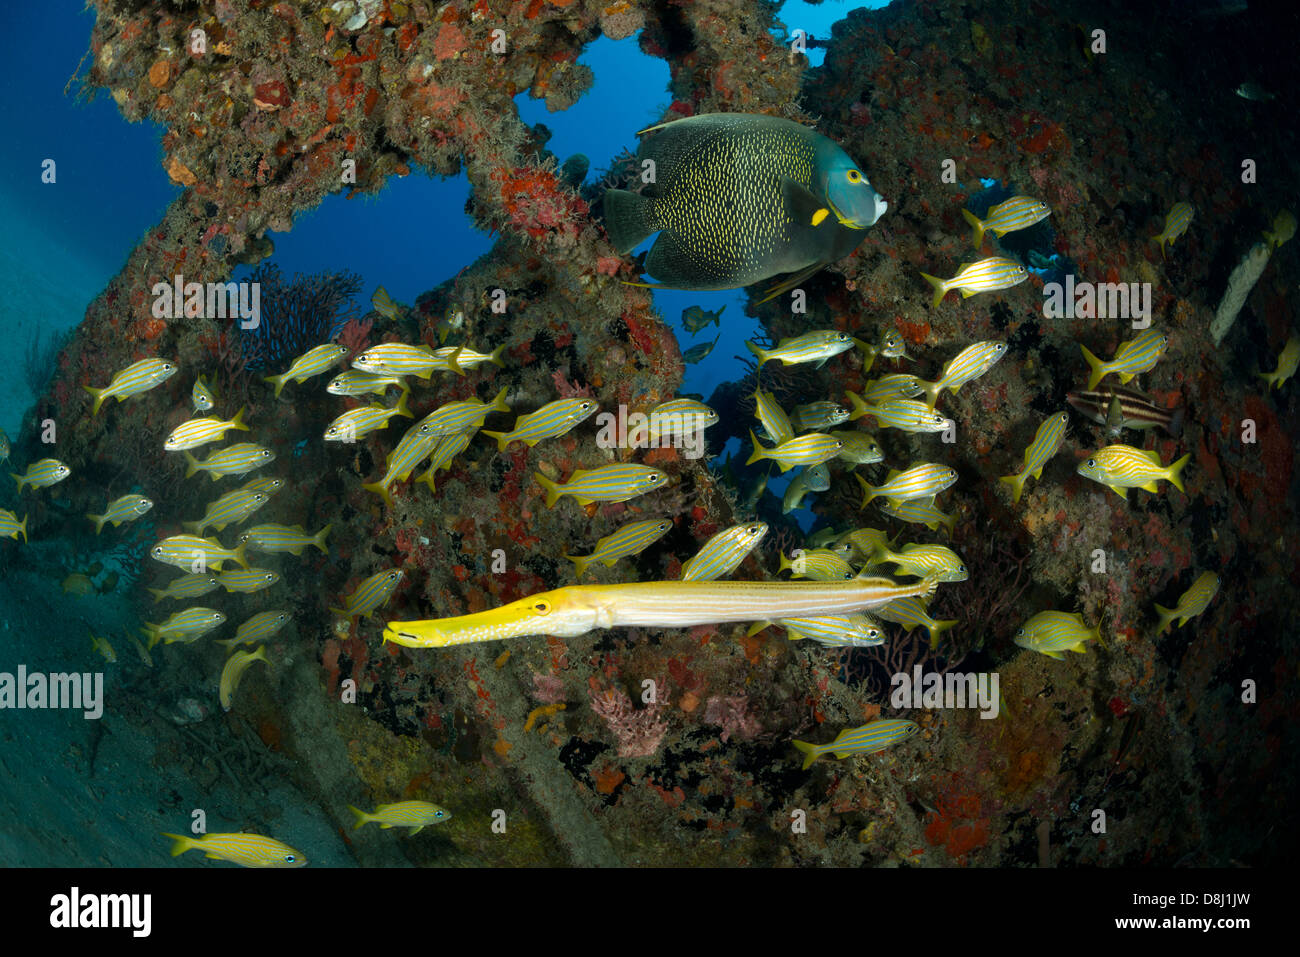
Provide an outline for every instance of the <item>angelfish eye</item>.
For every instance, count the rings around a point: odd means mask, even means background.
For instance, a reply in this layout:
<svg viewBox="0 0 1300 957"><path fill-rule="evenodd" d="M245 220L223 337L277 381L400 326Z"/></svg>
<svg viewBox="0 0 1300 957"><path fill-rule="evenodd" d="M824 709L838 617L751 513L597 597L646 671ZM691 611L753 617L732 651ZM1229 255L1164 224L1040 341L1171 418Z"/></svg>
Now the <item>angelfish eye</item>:
<svg viewBox="0 0 1300 957"><path fill-rule="evenodd" d="M847 171L846 176L850 183L858 183L862 178L860 172L854 168Z"/></svg>

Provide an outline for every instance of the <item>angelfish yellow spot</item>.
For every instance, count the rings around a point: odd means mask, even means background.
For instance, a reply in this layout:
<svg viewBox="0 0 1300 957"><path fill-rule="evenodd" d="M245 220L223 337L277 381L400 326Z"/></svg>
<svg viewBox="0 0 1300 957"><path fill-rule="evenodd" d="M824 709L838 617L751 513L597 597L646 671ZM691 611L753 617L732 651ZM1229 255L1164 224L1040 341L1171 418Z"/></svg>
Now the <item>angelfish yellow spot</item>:
<svg viewBox="0 0 1300 957"><path fill-rule="evenodd" d="M822 208L815 212L812 218L811 225L815 227L819 225L829 214L829 210L825 208Z"/></svg>

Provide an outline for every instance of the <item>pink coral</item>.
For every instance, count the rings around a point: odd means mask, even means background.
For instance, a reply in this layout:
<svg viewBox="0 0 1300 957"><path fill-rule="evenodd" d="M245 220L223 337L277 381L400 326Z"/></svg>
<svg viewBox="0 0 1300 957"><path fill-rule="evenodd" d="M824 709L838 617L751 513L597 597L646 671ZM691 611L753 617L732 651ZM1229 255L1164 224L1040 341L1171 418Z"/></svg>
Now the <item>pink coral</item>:
<svg viewBox="0 0 1300 957"><path fill-rule="evenodd" d="M718 725L722 727L720 738L724 744L733 736L740 740L750 740L762 730L756 718L750 713L748 698L743 695L738 696L714 696L707 699L704 720L706 724Z"/></svg>
<svg viewBox="0 0 1300 957"><path fill-rule="evenodd" d="M558 675L533 672L532 676L533 684L533 696L540 704L555 704L565 700L564 681Z"/></svg>
<svg viewBox="0 0 1300 957"><path fill-rule="evenodd" d="M641 709L636 709L628 695L620 688L602 688L593 677L590 681L590 698L593 711L604 719L618 742L618 755L625 758L648 757L655 754L667 730L667 724L662 710L669 704L666 696L661 696ZM666 689L666 684L661 681L656 683L658 689Z"/></svg>
<svg viewBox="0 0 1300 957"><path fill-rule="evenodd" d="M351 356L355 356L361 352L367 344L370 331L373 325L374 319L362 319L357 317L348 321L344 326L337 337L338 343L348 348Z"/></svg>

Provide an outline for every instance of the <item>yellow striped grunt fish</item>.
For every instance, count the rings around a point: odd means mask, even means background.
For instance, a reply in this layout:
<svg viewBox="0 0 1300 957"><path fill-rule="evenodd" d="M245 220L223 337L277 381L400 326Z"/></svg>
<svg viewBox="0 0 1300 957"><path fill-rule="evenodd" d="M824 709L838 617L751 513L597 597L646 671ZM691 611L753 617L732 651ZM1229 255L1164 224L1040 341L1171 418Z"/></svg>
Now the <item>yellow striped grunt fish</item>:
<svg viewBox="0 0 1300 957"><path fill-rule="evenodd" d="M648 414L649 425L647 435L652 442L658 443L661 438L690 435L701 431L719 422L719 415L715 410L702 402L686 397L666 401L653 408Z"/></svg>
<svg viewBox="0 0 1300 957"><path fill-rule="evenodd" d="M1300 337L1293 334L1287 341L1277 358L1277 367L1273 373L1256 373L1256 377L1266 382L1266 388L1279 388L1290 378L1294 375L1300 362Z"/></svg>
<svg viewBox="0 0 1300 957"><path fill-rule="evenodd" d="M221 587L215 576L207 574L186 574L171 582L166 589L147 589L154 597L155 604L165 599L193 598L207 594Z"/></svg>
<svg viewBox="0 0 1300 957"><path fill-rule="evenodd" d="M794 430L787 415L777 401L772 393L759 390L755 392L755 414L759 421L769 440L779 445L794 438Z"/></svg>
<svg viewBox="0 0 1300 957"><path fill-rule="evenodd" d="M819 464L837 456L843 447L842 442L832 436L819 433L810 433L790 439L777 446L769 448L762 446L751 428L750 437L754 450L745 464L748 465L761 460L774 460L783 473L798 465L810 466Z"/></svg>
<svg viewBox="0 0 1300 957"><path fill-rule="evenodd" d="M1063 412L1049 417L1041 423L1031 444L1024 452L1022 469L1017 473L999 478L999 481L1012 486L1013 502L1018 503L1026 482L1031 475L1037 480L1041 479L1043 467L1058 451L1063 441L1068 421L1068 413Z"/></svg>
<svg viewBox="0 0 1300 957"><path fill-rule="evenodd" d="M274 839L260 835L245 833L228 833L206 834L195 837L166 833L161 835L174 841L170 854L175 857L191 850L201 850L207 858L225 860L246 867L299 867L308 864L306 857L293 848Z"/></svg>
<svg viewBox="0 0 1300 957"><path fill-rule="evenodd" d="M206 460L199 461L187 451L183 453L187 465L186 478L191 477L201 471L206 471L214 483L227 475L242 475L275 461L277 455L271 449L252 443L238 443L212 452Z"/></svg>
<svg viewBox="0 0 1300 957"><path fill-rule="evenodd" d="M243 421L244 408L241 407L230 421L223 421L216 417L202 417L190 420L178 426L164 442L164 450L169 451L181 451L222 439L227 431L234 430L249 431L248 426Z"/></svg>
<svg viewBox="0 0 1300 957"><path fill-rule="evenodd" d="M959 620L935 620L929 613L923 598L916 596L907 596L890 602L873 612L879 618L902 626L907 633L919 626L926 628L929 638L929 645L932 650L938 647L939 636L959 623Z"/></svg>
<svg viewBox="0 0 1300 957"><path fill-rule="evenodd" d="M353 360L352 368L378 375L404 376L413 375L423 379L429 379L435 370L451 370L463 375L464 371L458 362L460 350L456 349L446 357L439 357L426 347L393 342L372 346Z"/></svg>
<svg viewBox="0 0 1300 957"><path fill-rule="evenodd" d="M849 390L846 394L854 408L853 420L869 415L875 418L880 428L892 428L911 433L931 433L945 431L953 425L952 421L936 411L926 403L910 399L891 399L877 405L869 405Z"/></svg>
<svg viewBox="0 0 1300 957"><path fill-rule="evenodd" d="M792 422L800 432L822 430L841 424L850 418L850 410L842 405L831 401L817 401L799 406L795 408Z"/></svg>
<svg viewBox="0 0 1300 957"><path fill-rule="evenodd" d="M472 370L485 363L490 363L504 369L504 363L501 359L501 355L505 348L504 344L495 348L488 354L480 353L466 347L460 346L456 347L446 346L433 350L433 356L448 364L445 368L452 369L450 364L454 356L456 365L460 368Z"/></svg>
<svg viewBox="0 0 1300 957"><path fill-rule="evenodd" d="M362 406L349 410L336 418L326 429L323 434L324 440L352 443L370 433L387 427L389 420L396 416L414 417L407 406L406 401L408 393L403 391L394 407L388 407L377 404Z"/></svg>
<svg viewBox="0 0 1300 957"><path fill-rule="evenodd" d="M386 458L386 472L379 482L362 484L364 489L374 492L382 497L389 508L395 507L390 490L394 482L406 480L420 463L432 453L440 441L440 436L422 433L417 425L412 425L403 436L398 445Z"/></svg>
<svg viewBox="0 0 1300 957"><path fill-rule="evenodd" d="M1028 228L1047 218L1051 212L1044 202L1028 196L1015 196L990 207L982 221L968 209L961 209L963 217L973 227L973 247L978 250L982 246L985 232L991 232L1000 239L1006 233Z"/></svg>
<svg viewBox="0 0 1300 957"><path fill-rule="evenodd" d="M897 503L882 501L877 503L882 513L899 521L920 524L936 531L942 526L951 538L957 519L956 513L945 513L936 507L931 500L910 500Z"/></svg>
<svg viewBox="0 0 1300 957"><path fill-rule="evenodd" d="M269 552L288 552L300 557L307 546L316 547L322 554L328 554L325 540L332 528L332 524L328 524L319 532L314 535L306 532L301 525L289 526L274 524L264 524L249 528L239 536L238 542L252 549Z"/></svg>
<svg viewBox="0 0 1300 957"><path fill-rule="evenodd" d="M90 638L92 651L96 651L109 663L117 663L117 656L115 650L106 638L95 636L92 630L89 636Z"/></svg>
<svg viewBox="0 0 1300 957"><path fill-rule="evenodd" d="M245 547L242 543L233 549L225 549L218 541L191 535L176 535L161 540L152 548L150 554L155 560L194 572L210 569L219 571L225 561L233 561L245 568L249 567L245 554Z"/></svg>
<svg viewBox="0 0 1300 957"><path fill-rule="evenodd" d="M508 432L483 430L483 434L497 440L498 451L504 452L512 441L521 441L531 448L543 439L557 437L566 434L597 411L599 405L591 398L574 397L550 402L534 412L517 417L513 429Z"/></svg>
<svg viewBox="0 0 1300 957"><path fill-rule="evenodd" d="M468 447L474 435L473 430L441 436L430 457L428 468L414 481L425 483L432 493L437 491L435 477L439 471L449 470L455 457Z"/></svg>
<svg viewBox="0 0 1300 957"><path fill-rule="evenodd" d="M326 387L327 392L337 395L354 397L371 393L381 395L385 394L390 386L397 386L405 393L410 391L401 375L382 375L356 370L346 370L333 378Z"/></svg>
<svg viewBox="0 0 1300 957"><path fill-rule="evenodd" d="M168 644L175 643L189 643L219 627L227 619L224 614L214 609L197 606L174 613L162 623L158 624L146 622L141 630L142 634L149 638L149 648L156 646L160 640Z"/></svg>
<svg viewBox="0 0 1300 957"><path fill-rule="evenodd" d="M201 373L196 379L191 392L192 405L196 412L206 412L215 407L215 395Z"/></svg>
<svg viewBox="0 0 1300 957"><path fill-rule="evenodd" d="M27 527L27 518L26 514L20 521L14 512L4 509L0 509L0 537L10 537L16 541L21 533L24 542L28 542Z"/></svg>
<svg viewBox="0 0 1300 957"><path fill-rule="evenodd" d="M876 405L896 399L913 399L923 394L921 382L916 375L896 373L868 381L859 396L865 405Z"/></svg>
<svg viewBox="0 0 1300 957"><path fill-rule="evenodd" d="M1100 640L1100 628L1089 628L1079 614L1049 610L1038 613L1026 622L1017 632L1014 639L1016 645L1059 660L1063 657L1062 652L1068 650L1080 653L1086 653L1085 641Z"/></svg>
<svg viewBox="0 0 1300 957"><path fill-rule="evenodd" d="M853 578L855 574L851 565L840 552L833 549L804 548L795 550L792 558L788 558L784 555L780 555L778 571L790 570L792 579L805 578L817 581L838 581Z"/></svg>
<svg viewBox="0 0 1300 957"><path fill-rule="evenodd" d="M540 472L533 474L546 493L546 507L551 508L565 495L571 496L580 506L598 502L624 502L667 485L668 474L652 467L632 464L613 464L594 469L581 469L574 471L566 483L555 483Z"/></svg>
<svg viewBox="0 0 1300 957"><path fill-rule="evenodd" d="M809 616L846 614L874 608L901 596L934 594L938 583L934 579L902 584L890 578L860 577L838 582L777 581L660 581L620 584L570 586L535 594L492 610L461 616L427 620L388 622L382 640L409 647L442 647L528 636L577 637L593 630L620 627L688 628L702 625Z"/></svg>
<svg viewBox="0 0 1300 957"><path fill-rule="evenodd" d="M864 492L862 508L878 497L886 498L893 505L916 499L930 499L956 482L957 474L956 469L936 463L919 463L902 472L890 469L886 476L886 482L878 487L869 485L860 475L855 475Z"/></svg>
<svg viewBox="0 0 1300 957"><path fill-rule="evenodd" d="M275 385L275 396L279 397L286 383L291 380L299 384L326 371L345 358L349 351L347 347L334 343L327 343L315 347L293 361L289 369L282 374L263 377L263 381Z"/></svg>
<svg viewBox="0 0 1300 957"><path fill-rule="evenodd" d="M1175 607L1171 609L1156 604L1155 609L1161 621L1156 634L1164 633L1175 618L1179 619L1179 628L1185 626L1191 618L1203 612L1216 595L1220 584L1219 576L1212 572L1205 572L1200 575L1179 599Z"/></svg>
<svg viewBox="0 0 1300 957"><path fill-rule="evenodd" d="M272 586L281 580L279 574L272 570L260 568L225 570L216 576L219 583L228 593L235 592L250 593L259 591Z"/></svg>
<svg viewBox="0 0 1300 957"><path fill-rule="evenodd" d="M674 523L667 519L651 519L625 524L614 532L598 540L592 554L584 556L564 555L575 564L575 575L580 579L590 565L598 562L610 568L622 558L639 554L666 535Z"/></svg>
<svg viewBox="0 0 1300 957"><path fill-rule="evenodd" d="M841 760L857 754L869 754L883 750L917 733L920 727L912 721L898 719L877 719L861 727L842 730L830 744L818 745L795 739L792 743L804 756L801 769L806 770L821 756L831 754Z"/></svg>
<svg viewBox="0 0 1300 957"><path fill-rule="evenodd" d="M115 375L108 386L98 389L88 386L82 386L94 398L92 416L97 414L104 400L115 396L119 402L153 388L170 378L177 370L176 364L172 361L160 358L149 358L134 363Z"/></svg>
<svg viewBox="0 0 1300 957"><path fill-rule="evenodd" d="M219 681L219 700L224 711L230 711L233 704L233 697L245 672L253 663L260 661L271 667L271 663L266 656L266 650L264 644L251 652L237 650L230 654L222 670Z"/></svg>
<svg viewBox="0 0 1300 957"><path fill-rule="evenodd" d="M841 538L837 545L848 545L848 557L854 562L862 564L874 563L879 555L893 547L893 542L886 531L871 527L863 527L851 531Z"/></svg>
<svg viewBox="0 0 1300 957"><path fill-rule="evenodd" d="M488 415L493 412L510 412L510 407L504 403L507 389L503 387L489 404L476 397L472 399L448 403L440 407L418 422L415 427L422 434L441 437L446 435L479 429Z"/></svg>
<svg viewBox="0 0 1300 957"><path fill-rule="evenodd" d="M205 516L197 522L183 522L182 526L194 534L201 536L210 526L221 532L229 525L241 523L269 501L269 497L266 493L237 489L223 495L208 505Z"/></svg>
<svg viewBox="0 0 1300 957"><path fill-rule="evenodd" d="M99 515L88 513L86 517L96 525L96 535L100 534L104 524L111 523L115 528L126 522L132 521L148 512L155 505L149 498L138 494L129 494L119 498L108 504L103 514Z"/></svg>
<svg viewBox="0 0 1300 957"><path fill-rule="evenodd" d="M944 366L940 377L936 382L917 381L926 397L926 406L932 411L940 394L945 388L955 394L965 383L984 374L1005 355L1007 348L1005 342L985 341L972 344L961 351Z"/></svg>
<svg viewBox="0 0 1300 957"><path fill-rule="evenodd" d="M849 615L835 616L819 616L779 619L774 623L786 629L789 640L806 639L827 647L874 647L884 643L885 635L879 622L864 613L854 613ZM758 621L747 633L752 636L771 623Z"/></svg>
<svg viewBox="0 0 1300 957"><path fill-rule="evenodd" d="M853 337L853 343L863 353L863 366L861 370L865 373L871 369L876 358L911 358L906 354L905 343L900 334L894 330L885 330L873 344L857 337Z"/></svg>
<svg viewBox="0 0 1300 957"><path fill-rule="evenodd" d="M716 580L732 573L764 538L769 530L767 523L754 522L736 525L716 533L701 548L682 568L681 580L686 581L709 581Z"/></svg>
<svg viewBox="0 0 1300 957"><path fill-rule="evenodd" d="M242 644L249 645L271 638L281 630L292 618L289 612L277 609L256 613L238 626L234 637L215 641L214 643L229 648Z"/></svg>
<svg viewBox="0 0 1300 957"><path fill-rule="evenodd" d="M1179 237L1184 234L1194 216L1195 210L1191 204L1184 202L1179 202L1174 205L1166 217L1163 230L1158 234L1151 237L1150 241L1160 244L1163 259L1166 252L1166 244L1170 245Z"/></svg>
<svg viewBox="0 0 1300 957"><path fill-rule="evenodd" d="M372 308L383 317L390 321L395 321L402 315L404 308L393 299L383 286L378 286L373 293L371 299Z"/></svg>
<svg viewBox="0 0 1300 957"><path fill-rule="evenodd" d="M1140 488L1151 493L1158 493L1158 480L1167 480L1181 491L1185 491L1181 479L1181 471L1190 459L1190 452L1166 467L1161 464L1159 453L1155 451L1144 451L1127 445L1115 444L1100 449L1078 466L1077 472L1110 488L1122 498L1127 498L1127 488Z"/></svg>
<svg viewBox="0 0 1300 957"><path fill-rule="evenodd" d="M840 460L856 464L873 464L883 461L884 457L883 449L875 438L867 433L859 431L833 431L828 434L842 442L842 447L837 456Z"/></svg>
<svg viewBox="0 0 1300 957"><path fill-rule="evenodd" d="M657 180L651 191L641 194L609 188L603 198L606 228L615 248L624 255L655 233L659 234L645 258L644 271L658 281L634 285L695 290L735 289L782 275L766 293L769 300L852 252L888 206L850 157L833 141L811 129L780 117L735 113L694 115L640 131L653 134L638 147L637 163L653 162Z"/></svg>
<svg viewBox="0 0 1300 957"><path fill-rule="evenodd" d="M816 369L822 367L828 359L854 347L853 338L846 333L834 330L820 330L792 338L781 339L775 348L765 350L752 341L747 341L746 345L759 361L759 368L768 361L779 360L785 365L815 362Z"/></svg>
<svg viewBox="0 0 1300 957"><path fill-rule="evenodd" d="M896 572L922 577L931 576L942 582L960 582L968 579L969 573L959 556L946 546L934 544L919 544L909 543L896 552L888 548L879 549L876 557L879 561L896 565Z"/></svg>
<svg viewBox="0 0 1300 957"><path fill-rule="evenodd" d="M1103 378L1112 373L1118 374L1121 382L1126 384L1138 374L1148 371L1157 363L1167 346L1167 335L1153 327L1140 334L1137 338L1121 343L1112 360L1103 363L1085 347L1080 345L1083 356L1090 369L1090 374L1087 389L1093 390Z"/></svg>
<svg viewBox="0 0 1300 957"><path fill-rule="evenodd" d="M1015 260L998 257L991 257L963 266L956 276L947 281L921 272L921 276L935 289L932 307L937 308L948 291L958 288L965 299L982 292L999 290L1012 287L1026 280L1028 273L1024 266Z"/></svg>
<svg viewBox="0 0 1300 957"><path fill-rule="evenodd" d="M396 803L379 805L373 813L364 812L351 805L347 807L355 816L354 831L371 822L379 823L382 829L401 827L411 828L410 835L418 834L424 827L446 822L452 817L451 813L438 805L422 801L405 801Z"/></svg>
<svg viewBox="0 0 1300 957"><path fill-rule="evenodd" d="M21 494L26 484L34 489L52 486L65 479L71 474L71 469L64 463L52 458L44 458L30 465L27 472L21 476L15 473L10 473L12 478L18 483L17 491Z"/></svg>
<svg viewBox="0 0 1300 957"><path fill-rule="evenodd" d="M253 493L259 492L271 497L285 486L285 480L281 478L272 476L263 476L249 481L239 488L240 492Z"/></svg>
<svg viewBox="0 0 1300 957"><path fill-rule="evenodd" d="M359 616L368 618L378 608L387 602L404 576L402 569L390 568L376 573L363 580L352 594L344 598L344 608L330 608L331 612L350 618Z"/></svg>

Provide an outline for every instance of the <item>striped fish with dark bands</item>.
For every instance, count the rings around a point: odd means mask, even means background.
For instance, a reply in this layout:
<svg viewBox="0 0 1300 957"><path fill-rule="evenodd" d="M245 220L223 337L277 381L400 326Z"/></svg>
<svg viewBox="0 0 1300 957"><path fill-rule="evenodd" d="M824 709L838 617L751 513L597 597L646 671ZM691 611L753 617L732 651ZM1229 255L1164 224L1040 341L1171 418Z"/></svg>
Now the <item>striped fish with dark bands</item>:
<svg viewBox="0 0 1300 957"><path fill-rule="evenodd" d="M1114 434L1123 429L1145 430L1157 427L1174 436L1180 435L1184 416L1184 409L1168 410L1156 405L1150 397L1135 389L1112 384L1068 393L1066 399L1071 406L1092 421L1109 426Z"/></svg>

